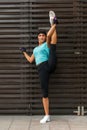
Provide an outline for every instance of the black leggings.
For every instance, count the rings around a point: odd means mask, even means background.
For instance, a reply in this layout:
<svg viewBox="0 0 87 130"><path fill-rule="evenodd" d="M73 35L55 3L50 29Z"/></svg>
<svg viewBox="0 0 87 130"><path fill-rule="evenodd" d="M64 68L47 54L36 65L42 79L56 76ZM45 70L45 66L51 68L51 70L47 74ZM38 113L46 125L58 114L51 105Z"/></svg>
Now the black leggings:
<svg viewBox="0 0 87 130"><path fill-rule="evenodd" d="M55 71L56 65L56 60L57 62L56 58L57 60L56 55L56 44L50 44L50 48L49 57L48 61L43 62L39 65L37 67L39 75L39 76L41 87L42 92L43 96L41 97L47 98L48 96L48 92L49 78L50 74Z"/></svg>

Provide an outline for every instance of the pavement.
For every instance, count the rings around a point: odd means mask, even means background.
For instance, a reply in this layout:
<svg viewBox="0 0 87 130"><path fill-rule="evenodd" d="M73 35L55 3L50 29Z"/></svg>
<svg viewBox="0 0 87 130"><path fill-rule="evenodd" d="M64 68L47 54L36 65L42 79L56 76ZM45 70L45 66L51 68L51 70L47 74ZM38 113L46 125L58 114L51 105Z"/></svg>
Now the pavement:
<svg viewBox="0 0 87 130"><path fill-rule="evenodd" d="M41 124L39 123L40 119L42 119L43 116L17 116L9 115L11 116L0 116L0 130L87 130L87 116L61 116L55 115L57 116L51 116L51 122L45 123L46 124Z"/></svg>

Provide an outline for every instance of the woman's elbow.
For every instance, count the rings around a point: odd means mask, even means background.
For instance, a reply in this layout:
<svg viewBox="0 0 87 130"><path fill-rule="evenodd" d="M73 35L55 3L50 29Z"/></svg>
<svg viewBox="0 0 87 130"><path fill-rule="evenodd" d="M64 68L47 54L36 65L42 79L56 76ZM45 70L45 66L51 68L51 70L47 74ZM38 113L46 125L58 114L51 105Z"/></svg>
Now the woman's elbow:
<svg viewBox="0 0 87 130"><path fill-rule="evenodd" d="M30 58L29 63L32 63L32 60Z"/></svg>
<svg viewBox="0 0 87 130"><path fill-rule="evenodd" d="M28 61L31 63L33 63L33 60L31 59Z"/></svg>
<svg viewBox="0 0 87 130"><path fill-rule="evenodd" d="M29 62L32 63L32 61Z"/></svg>

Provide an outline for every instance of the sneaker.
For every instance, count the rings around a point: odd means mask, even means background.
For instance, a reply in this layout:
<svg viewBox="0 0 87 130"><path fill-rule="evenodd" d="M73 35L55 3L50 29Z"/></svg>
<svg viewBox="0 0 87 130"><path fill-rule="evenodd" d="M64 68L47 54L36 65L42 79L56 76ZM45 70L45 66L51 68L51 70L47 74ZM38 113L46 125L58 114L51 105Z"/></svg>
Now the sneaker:
<svg viewBox="0 0 87 130"><path fill-rule="evenodd" d="M45 115L40 121L40 123L44 124L45 123L50 121L50 115Z"/></svg>
<svg viewBox="0 0 87 130"><path fill-rule="evenodd" d="M53 20L55 16L56 16L54 11L49 11L50 22L51 26L53 24Z"/></svg>

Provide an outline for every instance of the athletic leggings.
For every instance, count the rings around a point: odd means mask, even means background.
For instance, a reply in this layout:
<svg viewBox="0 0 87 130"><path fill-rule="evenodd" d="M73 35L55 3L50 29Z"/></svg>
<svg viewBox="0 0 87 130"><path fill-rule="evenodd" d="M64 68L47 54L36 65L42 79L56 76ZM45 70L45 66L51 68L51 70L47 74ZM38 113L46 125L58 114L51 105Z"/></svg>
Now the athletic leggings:
<svg viewBox="0 0 87 130"><path fill-rule="evenodd" d="M48 61L43 62L38 65L37 67L39 75L40 82L42 93L42 97L47 98L48 96L48 92L49 78L50 74L55 71L56 65L56 60L57 62L56 58L57 60L56 55L56 44L50 44L50 49Z"/></svg>

